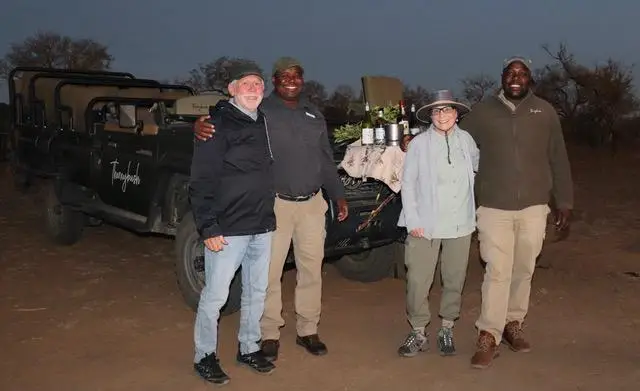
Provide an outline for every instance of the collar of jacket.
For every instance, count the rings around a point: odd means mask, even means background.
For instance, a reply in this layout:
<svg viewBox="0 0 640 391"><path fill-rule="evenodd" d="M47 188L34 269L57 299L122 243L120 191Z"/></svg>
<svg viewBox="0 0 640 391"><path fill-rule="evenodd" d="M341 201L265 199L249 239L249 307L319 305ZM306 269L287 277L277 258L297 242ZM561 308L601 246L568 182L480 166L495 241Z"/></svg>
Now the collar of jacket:
<svg viewBox="0 0 640 391"><path fill-rule="evenodd" d="M249 119L252 121L256 121L261 120L259 119L264 116L264 114L259 106L258 108L257 113L257 119L255 120L245 113L239 108L237 107L228 100L220 100L216 105L214 109L216 111L227 111L232 117L240 119Z"/></svg>
<svg viewBox="0 0 640 391"><path fill-rule="evenodd" d="M459 128L457 123L456 122L453 126L447 133L448 136L459 133L460 128ZM437 131L433 124L430 124L427 130L427 131L431 131L435 133L437 133Z"/></svg>
<svg viewBox="0 0 640 391"><path fill-rule="evenodd" d="M305 97L300 97L298 104L296 108L292 108L284 103L284 100L281 98L273 91L265 98L263 102L273 106L288 108L293 110L302 109L315 113L319 112L314 105Z"/></svg>
<svg viewBox="0 0 640 391"><path fill-rule="evenodd" d="M502 89L501 88L496 98L504 105L508 108L511 110L509 111L515 112L518 107L530 100L533 95L533 91L529 90L524 98L520 101L518 105L516 105L507 99L504 94L504 90Z"/></svg>

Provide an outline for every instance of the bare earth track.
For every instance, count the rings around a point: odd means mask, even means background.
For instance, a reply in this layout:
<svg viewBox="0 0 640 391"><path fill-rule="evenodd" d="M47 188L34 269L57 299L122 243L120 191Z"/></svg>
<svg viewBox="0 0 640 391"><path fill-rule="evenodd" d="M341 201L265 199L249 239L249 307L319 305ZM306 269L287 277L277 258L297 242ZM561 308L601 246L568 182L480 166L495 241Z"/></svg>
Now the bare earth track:
<svg viewBox="0 0 640 391"><path fill-rule="evenodd" d="M285 304L287 325L283 330L281 354L276 373L264 378L234 365L238 314L222 319L220 355L233 380L225 389L234 390L480 390L514 389L523 390L640 390L640 183L636 169L640 164L640 153L623 152L614 158L604 153L575 148L570 151L575 179L578 216L568 240L546 246L534 279L531 309L526 331L535 348L529 354L513 354L503 345L501 356L488 371L469 369L475 334L473 324L479 311L481 270L475 247L472 254L461 319L455 328L459 355L445 359L430 351L410 360L399 358L395 351L408 329L404 317L404 281L388 279L378 283L362 284L342 279L330 264L325 266L324 301L321 335L328 345L329 355L319 358L309 356L296 346L292 295L296 274L289 270L284 277ZM82 241L73 247L57 247L49 242L42 230L42 194L36 190L24 196L13 190L7 166L1 165L0 173L0 390L13 391L48 390L205 390L214 387L199 380L191 370L193 314L180 298L173 272L172 240L155 237L141 237L110 226L88 228ZM432 309L437 312L440 288L433 287Z"/></svg>

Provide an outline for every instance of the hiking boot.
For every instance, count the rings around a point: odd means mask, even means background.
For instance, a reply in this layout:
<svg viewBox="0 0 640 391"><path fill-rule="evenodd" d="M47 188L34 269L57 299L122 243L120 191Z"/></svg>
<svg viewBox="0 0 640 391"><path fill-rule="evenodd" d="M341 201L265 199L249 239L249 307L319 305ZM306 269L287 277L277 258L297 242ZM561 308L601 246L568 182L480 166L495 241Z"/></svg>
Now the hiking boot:
<svg viewBox="0 0 640 391"><path fill-rule="evenodd" d="M326 345L321 341L318 334L312 334L314 335L302 336L296 336L296 344L304 348L308 352L313 355L317 356L321 356L327 354L328 350Z"/></svg>
<svg viewBox="0 0 640 391"><path fill-rule="evenodd" d="M471 359L471 367L477 369L485 369L490 366L494 358L499 356L498 346L493 335L485 331L480 331L477 342L477 348L475 353Z"/></svg>
<svg viewBox="0 0 640 391"><path fill-rule="evenodd" d="M408 335L402 345L398 349L398 354L403 357L412 357L416 356L419 352L428 350L428 341L427 337L424 333L417 330L412 330Z"/></svg>
<svg viewBox="0 0 640 391"><path fill-rule="evenodd" d="M222 385L229 383L229 378L227 374L223 371L214 352L203 357L198 363L194 363L194 369L198 374L202 378L207 381L215 384Z"/></svg>
<svg viewBox="0 0 640 391"><path fill-rule="evenodd" d="M524 339L523 334L523 329L521 324L517 321L511 321L505 325L502 341L509 346L512 351L517 352L529 352L531 349L530 344Z"/></svg>
<svg viewBox="0 0 640 391"><path fill-rule="evenodd" d="M246 354L242 354L238 353L236 358L238 363L246 366L261 374L269 374L275 369L275 365L265 358L261 350Z"/></svg>
<svg viewBox="0 0 640 391"><path fill-rule="evenodd" d="M279 340L271 339L267 339L262 341L261 345L261 349L264 357L268 360L272 362L277 360L279 351Z"/></svg>
<svg viewBox="0 0 640 391"><path fill-rule="evenodd" d="M455 347L453 339L453 333L452 328L446 327L441 327L437 335L437 342L440 355L445 356L455 355L456 353Z"/></svg>

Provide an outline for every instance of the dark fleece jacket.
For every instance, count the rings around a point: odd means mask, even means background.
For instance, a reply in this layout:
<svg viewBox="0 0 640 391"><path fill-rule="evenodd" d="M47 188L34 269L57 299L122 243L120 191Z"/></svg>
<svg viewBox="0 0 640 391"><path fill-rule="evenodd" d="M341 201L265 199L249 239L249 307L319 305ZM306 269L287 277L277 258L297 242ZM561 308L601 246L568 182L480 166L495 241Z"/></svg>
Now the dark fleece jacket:
<svg viewBox="0 0 640 391"><path fill-rule="evenodd" d="M474 106L472 111L461 121L460 126L472 135L480 149L480 159L478 177L476 181L476 192L479 206L508 210L520 210L533 205L547 204L553 194L556 207L572 209L573 205L573 189L571 172L559 118L552 105L530 92L517 106L507 100L502 93L496 96L492 96Z"/></svg>
<svg viewBox="0 0 640 391"><path fill-rule="evenodd" d="M219 102L210 114L216 131L212 137L206 141L196 140L192 159L189 195L197 229L204 239L221 235L228 236L251 235L275 230L274 197L272 166L273 160L269 143L268 131L264 115L260 111L256 121L225 100Z"/></svg>

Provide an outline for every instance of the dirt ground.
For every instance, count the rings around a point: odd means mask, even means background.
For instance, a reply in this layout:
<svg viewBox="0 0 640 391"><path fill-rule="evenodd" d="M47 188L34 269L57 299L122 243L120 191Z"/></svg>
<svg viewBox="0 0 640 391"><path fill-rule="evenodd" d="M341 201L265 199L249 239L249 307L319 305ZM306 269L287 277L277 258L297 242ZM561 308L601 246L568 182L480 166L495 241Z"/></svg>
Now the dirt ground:
<svg viewBox="0 0 640 391"><path fill-rule="evenodd" d="M369 284L357 283L341 278L331 264L325 266L323 314L320 333L330 349L327 357L311 357L296 345L293 306L294 271L287 271L284 284L287 327L283 329L281 355L274 374L262 377L234 364L238 313L221 320L220 356L233 381L225 388L231 390L439 390L494 390L505 387L522 390L640 390L640 186L636 172L640 162L640 153L623 152L614 158L605 153L573 148L571 154L576 186L577 219L568 240L546 246L535 277L526 332L534 347L531 353L514 354L503 346L494 366L486 371L471 370L468 363L474 347L474 322L479 312L481 268L475 248L472 254L462 316L455 329L459 355L445 359L430 351L410 360L398 357L395 351L408 330L404 315L404 281L391 279ZM43 234L41 195L37 192L22 196L12 189L6 166L0 166L0 390L15 391L44 390L203 390L213 388L194 375L192 368L192 326L195 314L182 302L173 273L173 241L155 237L142 237L108 226L87 229L84 239L76 245L66 248L52 245ZM437 311L439 286L432 293L432 310Z"/></svg>

